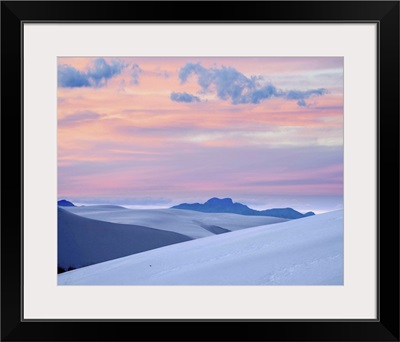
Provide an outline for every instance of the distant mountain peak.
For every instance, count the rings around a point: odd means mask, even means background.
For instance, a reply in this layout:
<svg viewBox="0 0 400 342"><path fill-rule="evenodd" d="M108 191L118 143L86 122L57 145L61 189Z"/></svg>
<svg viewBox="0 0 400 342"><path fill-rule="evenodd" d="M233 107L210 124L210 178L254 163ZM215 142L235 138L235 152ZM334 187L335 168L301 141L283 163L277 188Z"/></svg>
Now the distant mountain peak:
<svg viewBox="0 0 400 342"><path fill-rule="evenodd" d="M75 205L71 202L64 199L63 199L61 200L60 200L57 202L58 206L71 207L75 207Z"/></svg>
<svg viewBox="0 0 400 342"><path fill-rule="evenodd" d="M288 219L296 219L314 215L314 213L310 212L303 214L291 208L276 208L264 210L259 211L252 209L245 205L237 202L234 203L231 198L225 198L221 199L214 196L203 204L197 203L187 204L189 203L183 203L179 205L171 207L175 209L191 210L195 211L209 213L229 213L252 216L265 216L278 217Z"/></svg>
<svg viewBox="0 0 400 342"><path fill-rule="evenodd" d="M230 198L226 198L220 199L216 197L214 197L205 202L205 206L207 204L213 205L215 204L224 205L232 205L233 203L232 199Z"/></svg>

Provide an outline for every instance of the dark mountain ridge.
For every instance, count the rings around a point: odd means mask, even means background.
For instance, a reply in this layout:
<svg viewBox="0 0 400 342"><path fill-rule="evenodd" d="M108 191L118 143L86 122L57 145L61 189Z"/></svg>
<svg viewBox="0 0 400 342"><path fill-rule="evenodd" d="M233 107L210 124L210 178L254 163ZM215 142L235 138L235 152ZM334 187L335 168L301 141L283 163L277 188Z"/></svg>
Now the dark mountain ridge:
<svg viewBox="0 0 400 342"><path fill-rule="evenodd" d="M172 209L180 209L197 211L207 213L231 213L243 215L254 216L267 216L283 218L288 219L296 219L314 215L316 215L312 212L308 212L303 214L291 208L277 208L262 210L261 211L252 209L245 205L237 202L233 202L231 198L225 198L221 199L213 197L203 204L197 203L190 204L184 203L172 207Z"/></svg>
<svg viewBox="0 0 400 342"><path fill-rule="evenodd" d="M63 199L61 200L60 200L57 202L58 206L71 207L75 207L75 205L71 202L67 200Z"/></svg>

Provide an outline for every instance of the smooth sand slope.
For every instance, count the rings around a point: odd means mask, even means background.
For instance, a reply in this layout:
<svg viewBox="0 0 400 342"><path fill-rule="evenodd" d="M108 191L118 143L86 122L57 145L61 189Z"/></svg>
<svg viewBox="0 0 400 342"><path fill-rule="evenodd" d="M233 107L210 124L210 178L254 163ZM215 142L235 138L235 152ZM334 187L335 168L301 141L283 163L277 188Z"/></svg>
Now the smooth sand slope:
<svg viewBox="0 0 400 342"><path fill-rule="evenodd" d="M68 272L58 275L58 284L63 285L220 285L343 285L343 210L328 213L282 223L245 229L225 234L221 234L164 247Z"/></svg>
<svg viewBox="0 0 400 342"><path fill-rule="evenodd" d="M139 225L183 234L194 239L213 235L235 230L263 225L278 223L287 221L286 219L271 217L260 217L221 213L205 213L188 210L172 209L145 209L141 210L135 209L128 209L116 206L87 206L83 207L65 207L64 209L72 213L85 217L102 221L124 224L128 224Z"/></svg>
<svg viewBox="0 0 400 342"><path fill-rule="evenodd" d="M70 267L77 268L141 252L148 250L186 241L192 239L182 234L135 225L125 225L99 221L94 220L75 215L58 207L58 266L67 269Z"/></svg>

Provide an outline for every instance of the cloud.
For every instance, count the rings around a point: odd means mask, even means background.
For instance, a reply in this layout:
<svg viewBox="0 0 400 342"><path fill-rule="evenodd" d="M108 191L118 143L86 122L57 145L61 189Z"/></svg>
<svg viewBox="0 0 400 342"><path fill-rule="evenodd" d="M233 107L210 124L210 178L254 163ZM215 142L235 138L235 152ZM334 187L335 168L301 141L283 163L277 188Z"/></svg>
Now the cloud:
<svg viewBox="0 0 400 342"><path fill-rule="evenodd" d="M306 102L302 99L303 100L300 100L297 102L298 106L307 107L308 106Z"/></svg>
<svg viewBox="0 0 400 342"><path fill-rule="evenodd" d="M200 65L202 64L198 63L194 63L188 62L190 63L186 63L180 70L179 73L179 77L181 81L181 83L185 83L192 72L196 74L200 75L205 72L207 72L207 69Z"/></svg>
<svg viewBox="0 0 400 342"><path fill-rule="evenodd" d="M58 86L61 87L85 87L90 86L90 83L88 78L86 74L78 70L71 66L67 65L62 65L58 66Z"/></svg>
<svg viewBox="0 0 400 342"><path fill-rule="evenodd" d="M200 102L200 98L196 96L186 93L187 92L181 93L180 93L175 92L171 93L170 97L172 101L180 102L184 102L188 103L193 102Z"/></svg>
<svg viewBox="0 0 400 342"><path fill-rule="evenodd" d="M323 88L304 91L294 90L282 90L278 89L272 84L262 85L262 76L254 76L248 77L231 67L227 67L223 66L219 68L215 67L207 69L199 63L188 63L179 70L179 78L182 84L186 83L190 76L193 74L197 76L197 82L201 87L203 93L212 91L216 92L218 98L225 100L230 100L232 104L257 104L264 100L274 97L283 98L289 100L297 100L298 106L307 106L305 100L311 97L324 95L328 91Z"/></svg>
<svg viewBox="0 0 400 342"><path fill-rule="evenodd" d="M68 126L77 125L81 123L86 122L100 118L101 115L97 113L89 111L85 111L83 112L78 112L71 115L65 117L65 118L58 120L58 126Z"/></svg>
<svg viewBox="0 0 400 342"><path fill-rule="evenodd" d="M114 59L108 62L103 58L96 58L85 71L81 71L69 65L65 64L58 66L58 86L61 87L71 88L80 87L101 87L107 84L107 81L113 77L121 73L122 71L127 65L118 60ZM137 64L135 64L136 68L132 76L138 83L138 77Z"/></svg>
<svg viewBox="0 0 400 342"><path fill-rule="evenodd" d="M139 66L139 65L135 63L131 67L131 78L132 76L131 84L136 85L140 84L139 83L139 76L143 71Z"/></svg>
<svg viewBox="0 0 400 342"><path fill-rule="evenodd" d="M286 92L285 96L287 99L294 100L303 100L310 97L314 95L322 95L326 93L328 91L327 90L323 88L318 88L320 89L316 89L305 91L301 91L291 90L287 92Z"/></svg>
<svg viewBox="0 0 400 342"><path fill-rule="evenodd" d="M112 60L108 64L104 58L99 58L94 60L92 64L88 69L87 74L88 78L97 86L101 86L106 84L107 80L121 73L122 70L125 66L121 61L117 60Z"/></svg>
<svg viewBox="0 0 400 342"><path fill-rule="evenodd" d="M270 98L274 96L277 97L281 97L281 93L273 86L271 85L267 85L260 88L256 89L252 91L248 91L246 94L242 95L241 96L235 104L238 103L250 103L257 104L261 102L261 100L269 99Z"/></svg>

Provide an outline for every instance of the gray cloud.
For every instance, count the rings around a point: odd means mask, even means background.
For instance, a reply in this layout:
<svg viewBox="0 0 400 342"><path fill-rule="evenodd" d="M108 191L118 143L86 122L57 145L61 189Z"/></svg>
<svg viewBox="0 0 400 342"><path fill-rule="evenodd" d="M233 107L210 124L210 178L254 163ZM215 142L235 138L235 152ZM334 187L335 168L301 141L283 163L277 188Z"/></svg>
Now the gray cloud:
<svg viewBox="0 0 400 342"><path fill-rule="evenodd" d="M264 100L274 97L283 98L289 100L297 100L298 106L307 106L306 99L316 96L320 96L326 94L327 90L322 88L303 91L297 90L283 90L277 89L273 84L261 85L262 77L258 76L254 76L248 77L233 68L223 66L220 68L215 67L211 68L205 68L199 63L188 63L180 69L179 76L182 84L186 83L189 77L193 74L197 76L197 82L201 87L203 92L209 92L211 87L215 88L218 98L225 100L230 100L232 104L257 104Z"/></svg>
<svg viewBox="0 0 400 342"><path fill-rule="evenodd" d="M186 93L187 92L181 93L180 93L175 92L171 93L170 97L172 101L180 102L184 102L188 103L193 102L200 102L200 98L196 96Z"/></svg>
<svg viewBox="0 0 400 342"><path fill-rule="evenodd" d="M121 61L117 60L112 60L108 64L104 58L99 58L94 60L92 66L88 68L87 76L91 83L97 86L102 86L106 84L107 80L121 73L122 70L125 66Z"/></svg>
<svg viewBox="0 0 400 342"><path fill-rule="evenodd" d="M69 65L65 64L58 66L58 86L61 87L71 88L80 87L101 87L106 85L109 79L120 74L124 68L128 67L129 65L117 59L113 59L108 62L103 58L98 58L93 60L90 66L85 71L81 71ZM131 75L133 84L139 84L139 75L142 71L136 63L130 66L132 70Z"/></svg>
<svg viewBox="0 0 400 342"><path fill-rule="evenodd" d="M58 86L61 87L67 87L71 88L76 87L86 87L90 86L90 83L86 73L84 73L78 70L71 66L67 65L59 65L58 68Z"/></svg>
<svg viewBox="0 0 400 342"><path fill-rule="evenodd" d="M132 79L131 80L131 84L136 85L140 84L139 83L139 78L140 74L144 71L139 67L139 65L135 63L131 67L131 75Z"/></svg>

